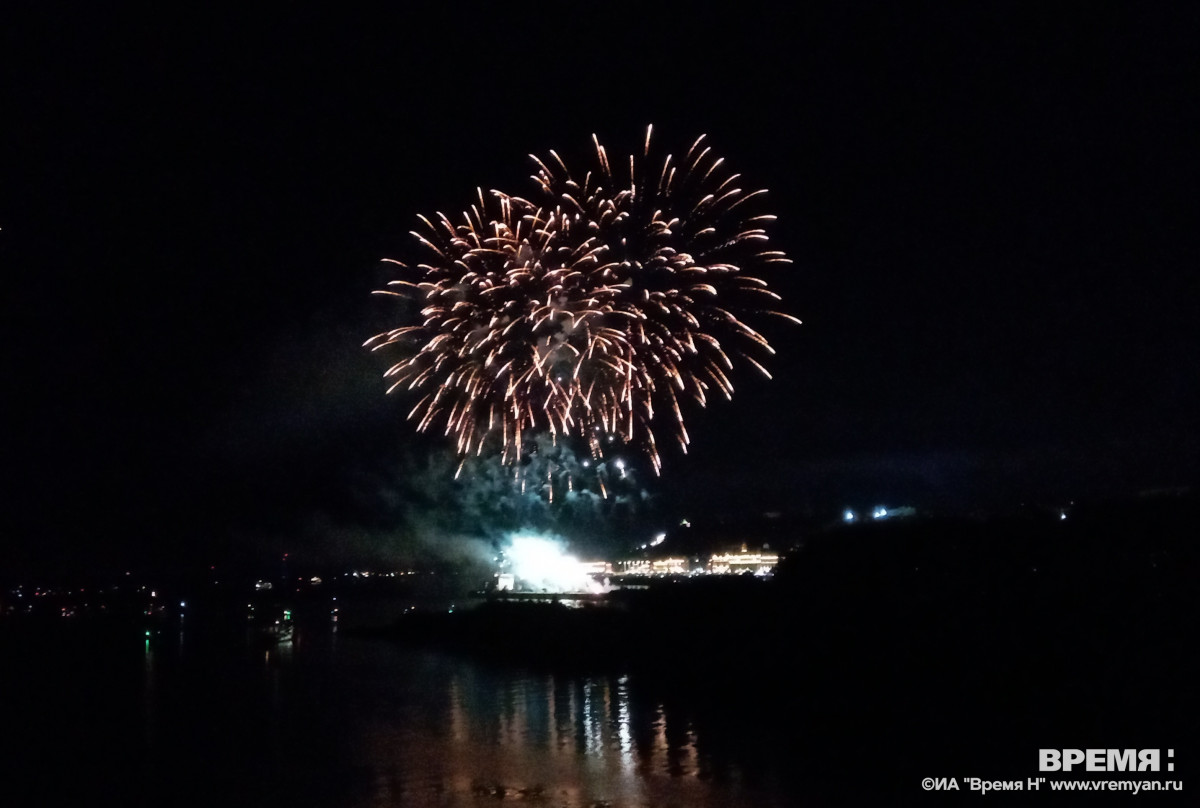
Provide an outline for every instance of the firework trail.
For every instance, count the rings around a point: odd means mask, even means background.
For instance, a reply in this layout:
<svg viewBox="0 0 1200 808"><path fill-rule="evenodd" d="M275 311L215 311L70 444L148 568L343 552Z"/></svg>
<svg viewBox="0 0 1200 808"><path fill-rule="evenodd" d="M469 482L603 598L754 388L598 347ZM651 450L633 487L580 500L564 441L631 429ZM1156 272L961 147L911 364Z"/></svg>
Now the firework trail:
<svg viewBox="0 0 1200 808"><path fill-rule="evenodd" d="M433 255L428 263L401 267L404 275L385 292L419 300L422 321L379 334L365 344L373 350L395 345L405 356L386 372L391 391L404 388L422 395L409 415L420 431L441 427L463 457L498 446L504 463L519 461L529 436L582 437L596 460L603 456L605 443L631 444L646 454L656 472L662 468L654 430L665 428L685 451L689 440L680 401L693 400L703 406L712 392L731 398L734 358L770 375L754 356L773 353L766 339L741 318L764 313L800 322L770 308L779 297L752 273L771 263L791 263L782 252L768 248L767 227L776 217L751 212L765 191L745 192L700 136L680 160L669 154L651 170L651 129L640 158L630 155L627 173L614 173L605 149L594 136L596 167L578 179L555 152L535 161L535 192L526 198L482 190L457 224L440 212L413 236Z"/></svg>

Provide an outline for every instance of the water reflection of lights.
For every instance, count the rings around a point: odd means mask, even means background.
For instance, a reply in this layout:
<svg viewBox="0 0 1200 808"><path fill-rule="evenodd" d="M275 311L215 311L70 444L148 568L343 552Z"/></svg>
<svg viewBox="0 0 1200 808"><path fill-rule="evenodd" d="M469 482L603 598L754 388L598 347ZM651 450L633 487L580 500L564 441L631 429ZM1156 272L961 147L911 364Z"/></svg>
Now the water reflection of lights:
<svg viewBox="0 0 1200 808"><path fill-rule="evenodd" d="M147 744L154 744L156 733L157 677L156 652L151 643L150 632L146 631L144 654L143 698L142 708L143 714L144 737Z"/></svg>
<svg viewBox="0 0 1200 808"><path fill-rule="evenodd" d="M617 684L617 702L618 708L617 727L619 738L622 763L625 768L632 768L634 764L628 688L628 676L621 676Z"/></svg>
<svg viewBox="0 0 1200 808"><path fill-rule="evenodd" d="M356 670L353 703L365 707L345 712L348 751L361 767L369 791L363 795L371 804L475 805L483 797L577 808L606 803L613 806L654 805L725 806L776 804L754 801L746 786L722 777L729 766L705 761L690 716L668 701L648 698L642 681L631 675L576 676L559 673L537 674L476 664L434 653L400 652L389 648L357 645L329 658ZM255 650L261 674L259 686L273 717L288 714L298 679L309 666L301 663L326 641L310 637L291 648L275 644ZM156 709L152 680L162 677L151 648L146 655L146 732L149 739L154 729L150 722ZM270 733L284 731L285 721Z"/></svg>
<svg viewBox="0 0 1200 808"><path fill-rule="evenodd" d="M449 679L448 730L443 739L452 749L442 751L447 776L458 779L464 768L475 773L469 783L463 779L460 786L475 788L486 770L495 782L514 782L515 793L529 786L522 778L535 771L577 785L576 799L592 792L592 784L619 784L619 801L639 804L646 799L647 780L698 780L704 776L696 732L690 722L669 713L661 702L650 715L642 711L640 719L632 698L629 676L568 678L560 676L508 680L455 671ZM639 737L637 725L650 727L650 734Z"/></svg>
<svg viewBox="0 0 1200 808"><path fill-rule="evenodd" d="M599 797L637 804L645 802L643 778L649 769L639 765L628 677L506 677L467 668L452 671L447 683L447 717L441 737L427 739L438 748L438 762L452 791L478 792L481 784L489 784L491 796L527 796L550 782L561 784L546 795L569 805L586 804ZM425 754L413 746L400 751L402 758ZM659 774L666 774L665 765L659 765Z"/></svg>
<svg viewBox="0 0 1200 808"><path fill-rule="evenodd" d="M611 805L768 806L782 804L736 775L733 763L705 749L707 724L693 725L690 703L633 674L589 676L530 672L477 664L459 657L395 649L389 645L352 643L327 656L317 656L333 646L333 636L315 632L297 636L294 646L246 647L255 672L253 688L267 710L256 726L287 749L291 715L318 680L323 689L327 673L316 674L312 660L326 659L333 668L353 674L353 686L321 706L335 705L336 731L367 790L355 804L478 805L483 798L579 808L604 803ZM172 707L173 675L201 658L193 648L185 660L176 660L167 638L156 638L145 648L143 702L145 743L161 743L172 729L171 720L155 721Z"/></svg>
<svg viewBox="0 0 1200 808"><path fill-rule="evenodd" d="M453 677L449 683L450 710L449 715L450 721L451 737L456 744L464 744L468 738L468 730L465 717L462 699L462 688L459 677Z"/></svg>

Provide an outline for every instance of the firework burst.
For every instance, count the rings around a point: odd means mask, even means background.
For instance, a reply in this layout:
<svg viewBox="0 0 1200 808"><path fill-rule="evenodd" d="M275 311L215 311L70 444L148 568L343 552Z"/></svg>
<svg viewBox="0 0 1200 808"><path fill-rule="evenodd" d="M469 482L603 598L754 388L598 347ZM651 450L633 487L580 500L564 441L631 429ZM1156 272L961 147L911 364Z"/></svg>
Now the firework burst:
<svg viewBox="0 0 1200 808"><path fill-rule="evenodd" d="M783 253L768 248L767 228L775 217L751 212L765 191L746 191L700 137L679 161L669 154L652 170L650 129L640 158L630 155L627 173L614 173L605 149L594 137L596 168L577 178L555 152L535 161L535 192L527 197L483 191L457 222L439 213L413 235L433 257L426 263L401 267L403 275L385 292L419 300L422 320L378 335L365 344L373 350L395 345L405 356L386 372L391 391L404 388L422 396L409 415L420 431L441 427L464 457L498 445L504 463L519 460L528 436L582 437L594 458L601 458L606 443L631 444L646 454L656 472L662 467L654 431L666 429L685 451L689 441L681 401L694 400L703 407L713 391L730 398L735 357L770 376L755 355L774 353L765 338L742 318L765 313L800 322L770 308L779 297L752 273L771 263L790 263Z"/></svg>

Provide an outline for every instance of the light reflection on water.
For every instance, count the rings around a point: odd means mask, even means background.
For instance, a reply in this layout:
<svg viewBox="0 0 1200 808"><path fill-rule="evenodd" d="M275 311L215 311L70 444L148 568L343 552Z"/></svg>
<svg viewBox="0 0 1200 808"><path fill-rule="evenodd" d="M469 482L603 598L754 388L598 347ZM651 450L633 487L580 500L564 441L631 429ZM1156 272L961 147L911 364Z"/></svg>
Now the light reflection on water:
<svg viewBox="0 0 1200 808"><path fill-rule="evenodd" d="M378 806L403 804L476 805L480 799L521 799L566 806L719 805L771 805L771 796L740 788L732 777L718 783L701 765L694 730L658 703L634 704L629 676L564 676L494 669L465 660L390 648L388 663L404 667L387 708L362 717L355 739L357 756L372 769L375 788L369 804ZM367 656L380 656L380 649L355 649Z"/></svg>
<svg viewBox="0 0 1200 808"><path fill-rule="evenodd" d="M632 675L585 676L495 666L463 657L404 648L385 642L341 637L327 631L298 631L292 642L264 646L251 638L198 642L190 632L117 642L55 643L39 654L11 655L5 684L28 698L5 702L7 728L24 743L22 755L9 761L9 782L49 798L85 798L99 789L123 805L198 802L225 805L338 806L474 806L506 803L575 808L638 806L768 806L792 804L772 781L743 782L734 762L704 751L716 735L697 731L686 707ZM62 748L87 751L65 758Z"/></svg>

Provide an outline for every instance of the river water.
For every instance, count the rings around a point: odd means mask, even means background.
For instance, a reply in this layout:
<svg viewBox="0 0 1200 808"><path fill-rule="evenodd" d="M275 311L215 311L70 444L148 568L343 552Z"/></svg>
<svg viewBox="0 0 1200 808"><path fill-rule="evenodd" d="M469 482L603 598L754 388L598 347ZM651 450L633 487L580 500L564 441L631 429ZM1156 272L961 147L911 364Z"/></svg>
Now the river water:
<svg viewBox="0 0 1200 808"><path fill-rule="evenodd" d="M18 804L381 806L474 806L500 803L557 806L763 806L795 804L796 788L785 779L786 765L753 751L761 745L699 729L694 721L697 705L673 694L670 684L616 671L594 674L539 671L338 634L336 626L302 626L291 641L271 646L249 631L244 638L193 638L185 629L145 638L135 630L60 632L5 641L3 728L11 753L4 759L5 791Z"/></svg>
<svg viewBox="0 0 1200 808"><path fill-rule="evenodd" d="M374 599L298 599L295 635L285 643L265 643L251 623L279 605L267 597L226 612L198 601L147 637L134 620L95 621L88 617L0 620L0 805L29 806L483 806L496 804L579 807L912 805L924 799L924 777L1026 780L1037 775L1041 748L1159 748L1176 750L1182 776L1195 728L1194 600L1192 576L1134 585L1079 591L1063 581L980 598L861 597L812 597L800 608L770 612L771 599L683 599L688 608L660 610L641 635L657 644L649 654L580 659L570 653L534 659L528 621L510 627L527 635L474 644L473 655L352 635L346 626L386 625L415 601L388 594Z"/></svg>

